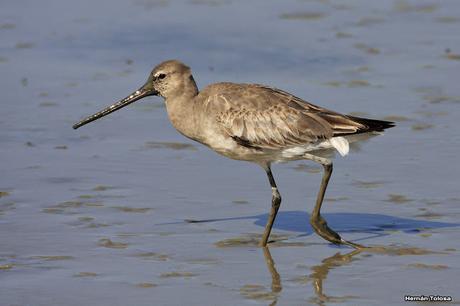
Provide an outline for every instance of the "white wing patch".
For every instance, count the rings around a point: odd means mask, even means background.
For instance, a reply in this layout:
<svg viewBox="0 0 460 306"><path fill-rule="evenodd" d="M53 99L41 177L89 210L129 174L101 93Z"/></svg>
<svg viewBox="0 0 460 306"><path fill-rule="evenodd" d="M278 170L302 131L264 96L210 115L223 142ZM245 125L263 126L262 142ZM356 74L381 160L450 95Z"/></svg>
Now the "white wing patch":
<svg viewBox="0 0 460 306"><path fill-rule="evenodd" d="M301 156L308 151L309 151L308 147L306 145L304 146L299 146L286 149L282 150L282 156L285 158L292 158Z"/></svg>
<svg viewBox="0 0 460 306"><path fill-rule="evenodd" d="M346 156L349 152L349 142L346 138L342 137L334 137L327 140L322 141L318 143L302 145L281 150L282 157L287 159L299 157L308 152L319 150L328 149L333 148L337 150L341 156Z"/></svg>
<svg viewBox="0 0 460 306"><path fill-rule="evenodd" d="M343 137L334 137L330 139L329 140L330 144L338 151L341 156L344 156L348 154L349 152L349 144L348 140Z"/></svg>

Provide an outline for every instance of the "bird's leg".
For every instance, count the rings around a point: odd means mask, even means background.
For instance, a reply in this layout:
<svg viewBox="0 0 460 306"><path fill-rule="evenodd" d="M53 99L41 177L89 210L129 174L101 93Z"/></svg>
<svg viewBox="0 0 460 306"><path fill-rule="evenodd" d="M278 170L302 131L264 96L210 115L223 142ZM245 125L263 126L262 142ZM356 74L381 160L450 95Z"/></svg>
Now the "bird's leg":
<svg viewBox="0 0 460 306"><path fill-rule="evenodd" d="M318 193L316 203L311 215L310 222L313 228L318 235L327 240L335 244L345 244L351 246L355 248L363 248L363 246L345 240L341 238L339 234L332 230L327 224L326 220L321 216L320 211L323 201L326 189L333 170L333 165L331 160L309 154L305 154L305 158L312 160L321 164L324 169L324 173L322 179L321 185Z"/></svg>
<svg viewBox="0 0 460 306"><path fill-rule="evenodd" d="M270 233L275 219L281 203L281 197L277 187L271 171L270 165L265 165L264 168L266 172L271 186L272 192L272 204L271 209L264 232L262 239L259 244L260 246L265 247L267 244Z"/></svg>

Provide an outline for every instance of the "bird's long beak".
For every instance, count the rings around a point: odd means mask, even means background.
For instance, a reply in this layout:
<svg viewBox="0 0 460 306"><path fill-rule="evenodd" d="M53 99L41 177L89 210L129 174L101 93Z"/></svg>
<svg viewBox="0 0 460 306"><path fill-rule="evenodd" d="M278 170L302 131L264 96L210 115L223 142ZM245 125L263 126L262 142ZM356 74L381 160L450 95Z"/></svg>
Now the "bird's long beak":
<svg viewBox="0 0 460 306"><path fill-rule="evenodd" d="M90 116L87 117L74 125L73 124L73 129L77 129L80 127L107 115L132 103L147 96L158 95L158 92L153 88L150 78L147 83L127 97Z"/></svg>

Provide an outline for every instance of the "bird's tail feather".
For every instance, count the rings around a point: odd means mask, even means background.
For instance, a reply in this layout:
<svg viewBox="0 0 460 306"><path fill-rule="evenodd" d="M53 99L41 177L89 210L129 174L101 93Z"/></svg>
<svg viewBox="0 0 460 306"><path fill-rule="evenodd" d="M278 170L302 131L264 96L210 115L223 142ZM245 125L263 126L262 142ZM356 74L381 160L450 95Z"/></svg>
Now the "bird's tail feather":
<svg viewBox="0 0 460 306"><path fill-rule="evenodd" d="M361 124L365 126L365 128L362 128L357 131L357 133L378 132L382 132L386 129L391 128L395 126L395 123L393 122L381 120L372 119L357 117L352 116L348 116L350 119Z"/></svg>

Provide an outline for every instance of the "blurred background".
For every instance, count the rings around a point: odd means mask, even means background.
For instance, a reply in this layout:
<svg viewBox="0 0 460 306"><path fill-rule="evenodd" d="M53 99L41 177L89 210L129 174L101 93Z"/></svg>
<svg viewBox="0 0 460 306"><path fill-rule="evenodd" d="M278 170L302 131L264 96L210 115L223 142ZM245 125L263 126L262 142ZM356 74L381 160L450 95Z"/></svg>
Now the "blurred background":
<svg viewBox="0 0 460 306"><path fill-rule="evenodd" d="M112 1L21 1L3 0L0 6L0 304L5 305L246 305L294 305L339 303L349 305L401 304L405 295L448 295L458 302L460 199L458 188L460 138L457 125L460 119L459 67L460 63L460 2L453 0L322 1L150 0ZM277 241L267 250L256 246L269 211L271 194L264 172L255 165L229 160L179 135L170 124L161 97L148 98L74 132L72 124L125 96L143 84L154 65L168 59L179 59L191 67L199 88L218 81L259 83L283 89L315 104L344 113L396 122L398 126L358 147L346 158L338 157L322 211L330 226L349 240L377 247L373 252L353 252L350 248L333 246L312 233L308 220L321 178L320 167L308 161L277 165L273 169L284 200L273 232Z"/></svg>

